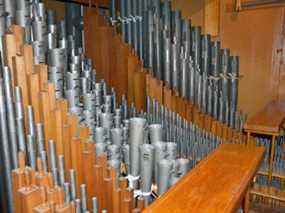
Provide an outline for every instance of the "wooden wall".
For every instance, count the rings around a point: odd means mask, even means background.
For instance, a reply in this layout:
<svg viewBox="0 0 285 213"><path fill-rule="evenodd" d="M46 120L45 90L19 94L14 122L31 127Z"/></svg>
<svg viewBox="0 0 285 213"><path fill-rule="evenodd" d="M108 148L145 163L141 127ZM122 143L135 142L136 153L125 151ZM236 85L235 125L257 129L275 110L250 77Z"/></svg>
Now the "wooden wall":
<svg viewBox="0 0 285 213"><path fill-rule="evenodd" d="M227 12L225 7L226 0L222 0L221 19L221 32L220 36L224 46L232 49L234 53L240 55L240 65L241 73L245 76L241 79L241 83L239 88L240 94L239 101L242 108L251 113L257 111L269 101L273 99L284 98L284 89L279 88L282 84L282 72L284 76L284 69L282 70L280 66L280 62L279 58L282 53L284 35L282 31L284 26L284 8L270 8L254 10L243 11L236 14Z"/></svg>
<svg viewBox="0 0 285 213"><path fill-rule="evenodd" d="M240 81L239 90L239 107L248 113L251 114L259 110L269 101L275 99L285 99L285 71L282 63L284 43L283 45L285 25L284 22L285 7L279 7L267 8L243 11L236 13L228 10L234 0L220 0L220 5L219 28L220 32L218 37L222 42L222 46L231 49L233 54L240 56L240 70L243 77ZM201 25L206 29L205 22L205 7L207 0L174 0L174 7L182 10L182 14L186 17L191 17L192 21L194 25Z"/></svg>

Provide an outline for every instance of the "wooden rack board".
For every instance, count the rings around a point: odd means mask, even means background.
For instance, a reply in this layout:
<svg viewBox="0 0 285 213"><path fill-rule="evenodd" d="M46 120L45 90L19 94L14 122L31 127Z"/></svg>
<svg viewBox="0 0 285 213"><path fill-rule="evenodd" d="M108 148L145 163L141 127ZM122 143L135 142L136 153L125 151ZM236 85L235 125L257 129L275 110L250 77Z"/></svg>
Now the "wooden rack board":
<svg viewBox="0 0 285 213"><path fill-rule="evenodd" d="M244 129L253 133L272 135L274 135L278 136L282 127L283 122L285 118L285 102L281 102L273 101L269 103L263 109L249 118L245 124Z"/></svg>
<svg viewBox="0 0 285 213"><path fill-rule="evenodd" d="M159 212L169 213L172 212L180 213L185 212L193 212L197 213L202 212L236 212L244 200L245 204L244 209L246 213L248 213L248 203L249 205L248 189L251 182L257 171L262 160L265 149L262 147L252 147L250 148L243 145L233 144L223 144L218 148L214 152L204 159L180 181L143 211L152 213Z"/></svg>
<svg viewBox="0 0 285 213"><path fill-rule="evenodd" d="M253 133L259 135L266 135L272 137L272 139L270 142L270 152L268 165L268 171L259 171L257 174L267 176L269 181L268 182L270 185L273 178L276 177L282 180L285 180L284 174L280 174L273 171L273 162L275 153L276 141L276 137L282 134L281 131L282 131L285 117L285 102L271 101L273 102L268 103L265 107L257 113L250 117L245 124L244 128L247 133L247 142L250 146L255 144L251 144L249 139ZM266 187L258 186L251 191L252 194L268 198L273 199L284 201L285 197L284 193L282 191L277 193L276 190L270 190L270 186Z"/></svg>

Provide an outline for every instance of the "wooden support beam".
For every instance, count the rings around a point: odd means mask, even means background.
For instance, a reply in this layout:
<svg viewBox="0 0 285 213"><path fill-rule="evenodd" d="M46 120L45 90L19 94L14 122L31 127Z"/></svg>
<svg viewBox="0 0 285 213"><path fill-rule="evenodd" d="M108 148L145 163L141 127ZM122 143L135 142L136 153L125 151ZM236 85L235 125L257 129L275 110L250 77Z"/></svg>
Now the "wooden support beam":
<svg viewBox="0 0 285 213"><path fill-rule="evenodd" d="M22 55L23 51L22 53L22 48L24 44L24 28L20 27L22 26L16 25L12 25L11 27L10 25L10 30L13 34L14 35L16 48L16 52L18 55Z"/></svg>
<svg viewBox="0 0 285 213"><path fill-rule="evenodd" d="M42 91L46 90L47 85L48 81L48 76L47 78L48 73L47 69L47 65L41 64L37 64L39 65L35 65L34 68L36 73L39 73L40 79L40 90Z"/></svg>
<svg viewBox="0 0 285 213"><path fill-rule="evenodd" d="M30 102L30 98L28 86L28 82L27 75L25 69L25 64L24 57L22 56L17 55L17 56L12 57L12 61L13 69L15 73L14 79L15 85L21 87L22 93L23 102L23 106L26 108L28 106Z"/></svg>
<svg viewBox="0 0 285 213"><path fill-rule="evenodd" d="M215 37L219 35L220 27L220 0L205 0L205 16L204 21L205 33L208 34L213 35L211 36Z"/></svg>
<svg viewBox="0 0 285 213"><path fill-rule="evenodd" d="M25 70L28 75L35 73L34 72L34 60L33 49L32 45L26 44L25 43L22 47L22 52L24 57L25 65Z"/></svg>
<svg viewBox="0 0 285 213"><path fill-rule="evenodd" d="M28 78L29 84L29 90L31 102L30 102L32 106L33 106L35 123L40 123L42 120L42 116L40 108L40 77L39 73L33 73L35 74L30 74Z"/></svg>
<svg viewBox="0 0 285 213"><path fill-rule="evenodd" d="M50 128L53 124L51 123L50 116L50 110L49 106L48 93L44 91L43 91L41 92L40 93L40 100L41 112L44 126L45 140L45 149L48 154L49 147L48 146L48 142L51 138L52 132L51 134L52 128Z"/></svg>
<svg viewBox="0 0 285 213"><path fill-rule="evenodd" d="M55 128L55 140L57 156L62 155L64 154L64 150L63 133L63 127L62 114L60 109L55 109L54 113L55 117L54 130Z"/></svg>
<svg viewBox="0 0 285 213"><path fill-rule="evenodd" d="M65 167L66 171L68 171L72 168L72 164L71 153L72 155L71 148L71 144L70 129L70 125L68 124L64 124L63 127L63 141L64 153Z"/></svg>

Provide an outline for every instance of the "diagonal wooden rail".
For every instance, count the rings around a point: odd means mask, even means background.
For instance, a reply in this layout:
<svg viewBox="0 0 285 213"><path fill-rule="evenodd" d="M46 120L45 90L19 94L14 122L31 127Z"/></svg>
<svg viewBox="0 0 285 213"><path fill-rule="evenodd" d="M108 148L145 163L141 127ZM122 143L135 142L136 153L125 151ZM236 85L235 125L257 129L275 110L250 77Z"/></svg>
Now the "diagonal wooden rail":
<svg viewBox="0 0 285 213"><path fill-rule="evenodd" d="M243 204L245 200L244 212L248 213L248 206L249 202L248 191L250 184L256 173L262 161L265 150L263 147L246 147L245 145L231 144L222 144L212 153L204 159L180 181L167 192L147 208L143 211L146 213L156 213L160 212L169 213L173 212L180 213L187 212L204 213L208 212L231 213L237 212L238 208Z"/></svg>

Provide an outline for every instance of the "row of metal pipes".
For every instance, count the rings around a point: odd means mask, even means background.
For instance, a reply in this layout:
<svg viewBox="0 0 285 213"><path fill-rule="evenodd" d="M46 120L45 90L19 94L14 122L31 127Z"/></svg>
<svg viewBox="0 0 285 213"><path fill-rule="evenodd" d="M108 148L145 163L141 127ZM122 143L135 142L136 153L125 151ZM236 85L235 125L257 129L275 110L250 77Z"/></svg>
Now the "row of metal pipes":
<svg viewBox="0 0 285 213"><path fill-rule="evenodd" d="M238 84L240 76L239 73L239 57L230 55L230 49L221 49L221 42L212 38L207 34L202 34L202 30L200 26L195 26L191 25L191 20L182 17L181 11L172 9L171 0L164 1L156 0L152 1L144 0L119 0L121 1L110 0L109 15L109 21L122 35L124 41L132 46L138 57L142 60L145 67L151 70L154 76L175 91L182 97L187 99L199 107L202 112L210 115L221 122L233 128L238 128L236 120L243 116L238 110Z"/></svg>
<svg viewBox="0 0 285 213"><path fill-rule="evenodd" d="M6 28L1 29L3 36L10 25L15 23L23 27L25 32L25 43L32 45L35 64L48 64L48 80L55 85L55 95L58 100L65 98L68 102L68 114L76 114L80 125L87 125L90 130L89 141L96 141L95 147L96 155L107 154L108 164L116 169L117 178L123 176L128 179L129 186L135 190L135 197L144 197L147 204L151 203L156 196L164 193L169 187L175 183L209 153L221 143L221 139L199 128L163 106L159 105L157 101L147 98L148 112L137 112L133 104L128 106L125 96L120 98L116 96L115 90L107 86L104 80L96 79L96 72L92 67L92 61L84 57L84 42L82 42L82 10L79 6L67 4L67 19L57 23L54 11L46 10L43 3L22 0L15 1L16 7L15 17L11 11L0 18ZM23 88L17 86L13 87L15 79L12 72L16 72L14 67L8 67L5 61L6 53L4 47L1 51L4 63L2 68L0 86L1 149L2 163L5 172L1 174L1 184L4 197L8 205L8 212L13 212L14 204L11 170L19 168L18 152L23 153L27 165L36 171L41 167L44 173L51 172L54 184L63 188L65 196L65 202L77 202L77 212L86 212L86 185L82 183L79 194L76 189L77 171L73 168L67 171L64 164L65 155L57 155L57 141L45 138L46 131L53 126L45 127L43 123L35 123L35 113L31 105L24 106L23 99ZM93 197L93 212L97 212L97 198ZM41 165L37 166L37 159L40 159ZM76 24L71 20L79 20Z"/></svg>

